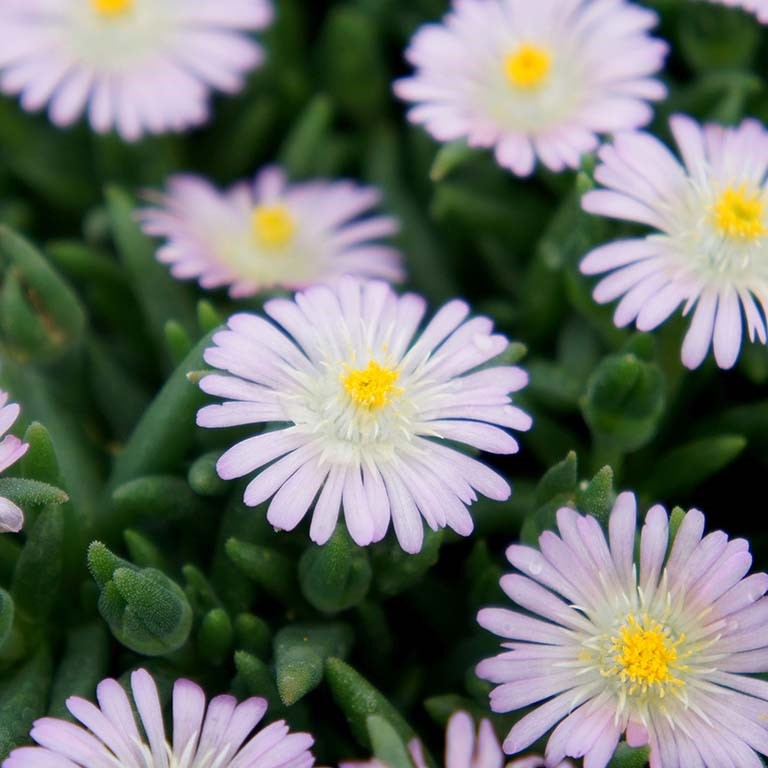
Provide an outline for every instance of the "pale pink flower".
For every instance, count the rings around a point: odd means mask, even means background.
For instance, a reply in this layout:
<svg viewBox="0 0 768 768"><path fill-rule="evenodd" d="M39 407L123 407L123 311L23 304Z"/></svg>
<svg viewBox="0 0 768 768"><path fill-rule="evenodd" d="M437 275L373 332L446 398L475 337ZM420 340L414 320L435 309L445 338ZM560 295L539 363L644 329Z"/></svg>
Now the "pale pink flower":
<svg viewBox="0 0 768 768"><path fill-rule="evenodd" d="M768 755L768 682L752 676L768 671L768 574L747 575L752 563L747 542L718 531L703 537L705 521L701 512L692 509L682 517L670 543L670 523L665 509L657 504L648 511L636 551L636 498L629 492L618 496L608 523L608 538L596 519L564 507L557 512L558 534L546 530L539 539L539 549L515 545L506 550L508 559L520 573L503 576L500 586L523 612L491 607L480 611L478 621L484 627L505 639L503 653L478 664L477 675L500 685L490 694L493 711L506 712L540 704L514 724L503 745L507 753L521 752L555 726L546 748L547 766L567 757L585 757L584 766L603 768L608 764L623 733L630 746L650 745L650 768L762 768L757 752Z"/></svg>
<svg viewBox="0 0 768 768"><path fill-rule="evenodd" d="M710 0L713 2L735 8L740 8L756 15L760 22L764 24L768 23L768 0Z"/></svg>
<svg viewBox="0 0 768 768"><path fill-rule="evenodd" d="M514 760L505 764L504 755L492 725L488 719L482 719L477 729L472 718L467 712L457 711L450 718L446 730L444 763L445 768L545 768L545 762L543 758L534 755ZM421 743L418 739L414 739L407 745L415 768L428 768ZM384 763L376 759L365 761L349 761L340 763L338 768L388 768ZM573 768L573 764L566 760L551 768Z"/></svg>
<svg viewBox="0 0 768 768"><path fill-rule="evenodd" d="M197 423L204 427L271 424L271 428L233 446L218 459L218 474L228 480L261 470L245 489L244 503L254 507L272 498L266 517L276 529L293 530L314 504L309 537L324 544L334 532L341 508L352 540L363 546L384 538L391 520L403 550L415 554L422 548L424 519L433 530L447 526L466 537L474 527L467 508L479 493L496 500L508 499L511 489L504 479L480 462L450 445L457 442L497 454L516 453L519 445L506 429L528 430L531 417L512 405L509 394L526 386L527 373L510 365L484 367L508 348L507 338L493 333L492 321L482 316L468 320L469 308L463 301L451 301L419 332L426 309L425 299L412 293L398 297L386 283L345 279L334 287L315 286L289 299L268 300L263 309L273 322L255 314L236 314L228 320L228 330L217 333L205 355L206 363L231 375L207 375L200 383L206 393L227 399L223 404L206 406L198 412Z"/></svg>
<svg viewBox="0 0 768 768"><path fill-rule="evenodd" d="M319 180L290 184L280 169L271 166L260 173L253 184L243 182L222 193L204 178L188 175L171 177L165 195L151 195L157 206L139 211L139 218L145 233L167 239L157 254L159 260L170 265L172 274L179 279L196 278L204 289L228 286L232 298L246 297L271 288L302 288L312 284L333 282L345 275L398 280L403 277L400 252L384 241L399 230L395 218L372 213L381 198L378 190L348 181Z"/></svg>
<svg viewBox="0 0 768 768"><path fill-rule="evenodd" d="M27 451L29 446L14 435L6 434L19 416L20 408L17 403L8 403L8 394L0 389L0 436L4 436L0 442L0 472L4 471L21 458ZM23 527L24 519L23 511L13 502L6 498L0 497L0 533L20 531Z"/></svg>
<svg viewBox="0 0 768 768"><path fill-rule="evenodd" d="M263 48L247 33L265 28L272 20L272 6L267 0L67 0L0 0L0 91L19 95L22 107L31 112L48 107L49 117L58 127L72 124L86 111L92 128L100 134L115 129L126 140L135 141L145 134L178 131L207 121L212 89L233 93L242 88L246 74L264 60Z"/></svg>
<svg viewBox="0 0 768 768"><path fill-rule="evenodd" d="M47 717L36 721L30 735L39 746L16 748L3 763L3 768L116 768L279 768L312 768L315 759L309 750L313 743L312 737L305 733L290 733L285 721L277 721L253 733L268 708L264 698L252 698L238 704L234 697L226 695L217 696L206 706L206 695L199 686L189 680L177 679L173 691L172 736L167 736L157 689L153 679L144 669L131 674L132 701L117 680L108 679L101 682L97 689L98 706L82 698L72 697L67 700L67 708L79 724Z"/></svg>
<svg viewBox="0 0 768 768"><path fill-rule="evenodd" d="M439 141L466 140L471 147L494 148L498 164L525 177L534 171L536 157L553 172L578 167L583 155L597 148L600 134L642 127L653 118L648 102L665 97L666 89L655 77L662 67L669 46L648 34L658 21L655 13L625 0L456 0L441 24L427 24L418 30L407 51L407 59L416 69L414 76L395 82L396 95L415 105L408 111L410 121L421 124Z"/></svg>
<svg viewBox="0 0 768 768"><path fill-rule="evenodd" d="M768 308L768 133L760 122L749 119L734 129L708 123L702 127L688 117L674 116L670 124L682 158L682 164L658 139L647 133L629 133L617 136L613 144L602 147L599 154L601 162L594 176L605 188L586 193L582 205L587 212L643 224L653 230L646 236L619 240L591 251L581 263L581 271L588 275L608 273L596 286L593 298L601 304L621 298L613 318L620 328L634 322L640 331L654 330L682 305L684 315L693 315L682 349L682 362L691 369L700 366L712 346L719 367L729 369L737 362L742 342L742 326L745 319L750 339L766 343L765 313Z"/></svg>

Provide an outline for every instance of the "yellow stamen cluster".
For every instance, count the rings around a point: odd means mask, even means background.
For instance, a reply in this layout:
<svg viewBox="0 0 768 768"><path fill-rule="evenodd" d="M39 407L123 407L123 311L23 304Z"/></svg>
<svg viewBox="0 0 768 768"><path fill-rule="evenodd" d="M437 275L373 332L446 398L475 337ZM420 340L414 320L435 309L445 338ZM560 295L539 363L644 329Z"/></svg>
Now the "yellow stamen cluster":
<svg viewBox="0 0 768 768"><path fill-rule="evenodd" d="M721 235L738 240L753 240L768 235L764 221L765 215L764 204L758 194L747 190L746 185L735 188L730 186L721 193L714 206L714 219L716 227Z"/></svg>
<svg viewBox="0 0 768 768"><path fill-rule="evenodd" d="M627 693L631 696L637 693L644 693L653 688L661 698L669 686L682 687L686 683L674 674L686 670L686 666L679 664L681 658L678 653L679 646L685 642L685 635L681 634L676 641L672 641L668 628L644 615L641 623L630 613L616 636L612 637L610 651L612 666L605 674L609 676L617 675L628 687Z"/></svg>
<svg viewBox="0 0 768 768"><path fill-rule="evenodd" d="M541 86L549 75L552 65L552 56L546 48L525 42L513 52L507 55L504 60L504 72L510 84L517 88L525 90L532 90Z"/></svg>
<svg viewBox="0 0 768 768"><path fill-rule="evenodd" d="M91 6L95 13L104 17L111 18L117 17L125 14L133 10L135 4L135 0L90 0Z"/></svg>
<svg viewBox="0 0 768 768"><path fill-rule="evenodd" d="M288 245L293 238L296 230L296 222L286 206L281 204L271 204L257 206L252 213L251 220L253 235L260 246L270 249L278 249Z"/></svg>
<svg viewBox="0 0 768 768"><path fill-rule="evenodd" d="M346 392L356 406L372 411L377 410L389 404L393 395L401 394L402 390L396 386L400 372L393 368L381 366L377 361L369 361L366 368L349 370L342 378L342 383Z"/></svg>

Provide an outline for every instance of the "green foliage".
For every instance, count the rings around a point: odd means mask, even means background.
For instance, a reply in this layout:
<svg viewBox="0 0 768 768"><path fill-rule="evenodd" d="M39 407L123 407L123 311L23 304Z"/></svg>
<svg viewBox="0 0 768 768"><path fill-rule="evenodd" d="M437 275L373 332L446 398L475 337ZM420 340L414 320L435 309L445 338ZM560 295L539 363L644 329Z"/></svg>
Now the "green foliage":
<svg viewBox="0 0 768 768"><path fill-rule="evenodd" d="M331 657L342 658L348 654L352 641L352 633L349 627L343 624L328 624L324 625L299 625L284 627L274 638L274 649L277 686L282 702L287 706L294 704L320 683L323 677L324 665L325 660Z"/></svg>
<svg viewBox="0 0 768 768"><path fill-rule="evenodd" d="M327 544L321 547L309 547L303 554L299 563L299 577L303 595L311 605L321 612L332 614L358 605L366 596L370 588L372 576L372 571L366 551L354 544L345 529L339 527Z"/></svg>
<svg viewBox="0 0 768 768"><path fill-rule="evenodd" d="M749 538L757 569L765 568L768 542L760 513L762 469L768 462L768 355L763 344L746 344L735 370L724 373L708 361L694 373L682 368L679 349L690 318L673 317L649 335L614 326L612 306L598 306L592 295L596 281L578 270L583 256L594 246L645 231L585 213L580 197L595 186L596 156L584 157L578 172L551 173L541 168L525 180L500 170L489 151L458 141L440 144L406 122L391 82L407 70L402 54L414 29L446 12L446 0L279 0L275 24L263 35L267 57L240 93L215 98L210 123L193 132L126 144L115 136L96 136L83 124L64 131L0 98L0 385L23 410L12 431L30 445L26 454L0 478L0 495L23 507L27 524L20 535L0 535L0 758L26 742L34 718L69 716L64 703L71 694L93 699L98 681L145 665L167 683L178 676L198 680L210 695L266 696L273 718L315 734L319 765L374 755L392 768L413 768L407 745L417 735L437 755L447 719L459 708L490 720L501 737L516 718L489 712L488 685L476 677L475 664L498 650L498 642L476 626L479 608L507 604L498 579L511 568L502 555L510 543L536 544L564 505L594 516L605 529L618 491L635 490L641 515L654 502L672 505L669 539L673 541L687 508L702 507L710 528ZM498 363L525 367L531 383L512 400L533 416L533 431L519 436L520 456L477 456L510 481L514 494L504 503L481 498L470 507L476 528L468 541L449 530L425 531L424 548L415 556L402 552L392 533L366 549L352 543L341 515L336 532L323 547L310 542L308 518L292 532L274 530L266 520L267 503L251 510L241 501L247 481L222 481L215 467L224 450L261 428L200 429L195 421L198 408L212 401L199 388L212 336L234 311L261 311L265 301L288 292L277 289L244 300L173 278L137 222L136 210L176 172L202 173L226 188L277 162L292 179L349 178L379 188L381 212L398 218L407 279L398 289L423 294L432 313L445 300L462 297L512 342ZM734 124L749 115L768 120L768 47L764 30L750 15L707 2L646 0L661 16L660 34L674 51L665 77L671 96L658 104L650 131L667 141L666 117L675 112ZM649 754L621 743L609 768L642 768Z"/></svg>

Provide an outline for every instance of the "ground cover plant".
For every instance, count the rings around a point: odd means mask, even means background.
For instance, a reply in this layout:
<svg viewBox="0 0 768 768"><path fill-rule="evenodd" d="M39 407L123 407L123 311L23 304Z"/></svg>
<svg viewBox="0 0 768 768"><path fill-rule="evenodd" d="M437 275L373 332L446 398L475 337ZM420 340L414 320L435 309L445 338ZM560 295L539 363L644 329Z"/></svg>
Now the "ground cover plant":
<svg viewBox="0 0 768 768"><path fill-rule="evenodd" d="M5 768L305 768L316 765L473 768L721 768L761 766L768 752L768 554L763 476L768 458L768 6L758 0L0 0L0 761Z"/></svg>

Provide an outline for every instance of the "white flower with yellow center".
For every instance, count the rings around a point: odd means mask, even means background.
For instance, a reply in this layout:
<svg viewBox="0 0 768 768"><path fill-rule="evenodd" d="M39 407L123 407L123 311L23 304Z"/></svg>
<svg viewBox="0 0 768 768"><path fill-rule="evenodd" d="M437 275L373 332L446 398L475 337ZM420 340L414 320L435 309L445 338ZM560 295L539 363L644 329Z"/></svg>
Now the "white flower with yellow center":
<svg viewBox="0 0 768 768"><path fill-rule="evenodd" d="M1 0L0 5L0 91L20 95L22 107L33 112L48 106L51 121L60 126L71 125L86 110L92 127L98 132L117 130L124 139L132 142L145 134L179 131L207 120L210 90L233 92L242 88L246 74L263 61L263 49L247 33L265 28L272 20L272 7L269 0L29 0Z"/></svg>
<svg viewBox="0 0 768 768"><path fill-rule="evenodd" d="M644 237L620 240L595 249L584 258L580 269L588 275L608 273L596 286L593 297L602 304L621 297L613 319L619 327L635 322L641 331L651 331L668 318L680 306L693 318L682 348L682 362L691 369L700 366L712 345L717 364L726 370L736 363L741 348L743 316L751 339L766 343L766 311L768 307L768 133L760 122L748 119L735 129L709 124L701 127L690 118L676 115L670 124L682 157L682 165L657 138L643 132L618 135L613 144L601 148L595 178L604 188L586 193L582 207L592 213L640 223L655 230Z"/></svg>
<svg viewBox="0 0 768 768"><path fill-rule="evenodd" d="M395 82L396 94L413 105L408 114L411 121L424 125L431 135L441 141L466 140L471 147L494 148L498 163L523 177L534 171L537 157L552 171L578 167L582 156L598 147L598 134L641 127L650 121L653 112L647 102L665 97L665 87L654 78L664 63L668 45L648 35L658 20L655 13L623 0L454 0L451 11L440 24L427 24L418 30L407 51L407 60L416 68L413 76Z"/></svg>
<svg viewBox="0 0 768 768"><path fill-rule="evenodd" d="M254 184L240 183L224 192L198 176L182 175L171 177L164 194L148 196L155 206L138 211L139 220L146 233L167 240L156 255L160 261L171 265L171 274L180 279L197 278L202 288L211 289L228 286L231 297L240 298L275 288L302 288L313 284L334 282L347 275L396 281L403 277L400 253L386 241L399 230L397 221L390 216L373 215L380 198L378 190L342 180L318 180L289 184L280 168L270 167L258 174Z"/></svg>
<svg viewBox="0 0 768 768"><path fill-rule="evenodd" d="M538 549L515 545L507 550L508 559L520 573L503 576L500 586L527 614L494 607L479 611L479 624L505 639L505 653L479 663L478 675L500 685L490 694L493 711L505 712L544 702L516 722L503 745L508 754L523 750L555 726L546 749L547 766L569 757L583 758L588 768L605 768L624 733L630 746L651 745L651 768L761 768L757 752L768 755L768 682L749 675L768 671L768 574L747 575L752 562L747 542L718 531L703 537L704 517L697 509L686 513L672 537L666 511L658 504L647 513L635 562L636 504L633 493L619 495L610 516L607 539L597 520L565 507L557 515L559 534L549 531L541 535Z"/></svg>
<svg viewBox="0 0 768 768"><path fill-rule="evenodd" d="M490 319L479 317L468 320L469 306L458 300L445 305L419 335L418 330L426 310L426 301L413 294L398 296L384 283L346 279L333 288L312 287L294 298L269 300L263 308L274 324L257 315L236 314L228 322L228 330L217 333L204 359L230 375L209 375L200 382L205 392L228 400L199 410L197 421L203 428L270 423L278 426L235 445L219 458L218 473L229 480L261 470L245 489L244 502L253 507L271 498L266 518L278 529L293 530L314 504L309 537L321 545L333 534L341 510L353 541L362 546L383 539L391 522L403 550L418 553L423 543L423 519L434 530L447 526L464 536L474 529L468 507L479 493L501 501L511 494L507 482L495 472L451 445L457 442L497 454L515 453L519 445L505 429L528 430L531 417L512 405L509 394L526 386L526 372L511 366L484 367L509 346L505 337L494 334Z"/></svg>

